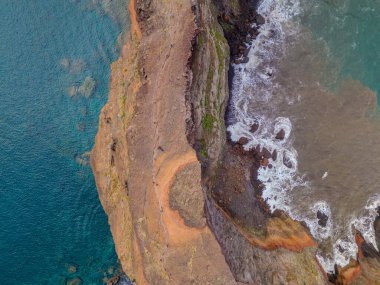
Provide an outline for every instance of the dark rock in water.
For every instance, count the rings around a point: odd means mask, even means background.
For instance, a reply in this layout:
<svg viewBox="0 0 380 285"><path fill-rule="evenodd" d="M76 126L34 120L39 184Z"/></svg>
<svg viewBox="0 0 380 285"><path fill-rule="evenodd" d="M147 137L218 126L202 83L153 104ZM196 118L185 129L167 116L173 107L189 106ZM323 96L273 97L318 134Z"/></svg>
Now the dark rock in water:
<svg viewBox="0 0 380 285"><path fill-rule="evenodd" d="M76 277L74 278L66 278L66 285L81 285L82 283L82 279L80 277Z"/></svg>
<svg viewBox="0 0 380 285"><path fill-rule="evenodd" d="M251 133L255 133L258 129L259 128L259 124L257 123L253 123L255 124L251 125L250 130Z"/></svg>
<svg viewBox="0 0 380 285"><path fill-rule="evenodd" d="M249 140L247 140L249 139L245 137L241 137L238 142L239 145L243 145L247 144Z"/></svg>
<svg viewBox="0 0 380 285"><path fill-rule="evenodd" d="M245 56L243 57L248 57L250 50L250 48L246 48L243 54Z"/></svg>
<svg viewBox="0 0 380 285"><path fill-rule="evenodd" d="M363 256L367 258L373 258L379 260L380 260L380 251L378 251L372 243L369 243L365 241L365 240L360 233L357 233L362 241L361 248ZM375 237L377 248L379 248L380 246L380 207L378 207L377 210L378 215L375 219L373 226L375 233Z"/></svg>
<svg viewBox="0 0 380 285"><path fill-rule="evenodd" d="M264 147L262 151L262 153L263 157L268 159L272 157L272 155L269 151L269 150Z"/></svg>
<svg viewBox="0 0 380 285"><path fill-rule="evenodd" d="M274 150L272 154L272 158L274 162L275 161L277 160L277 150Z"/></svg>
<svg viewBox="0 0 380 285"><path fill-rule="evenodd" d="M249 57L246 56L245 55L241 61L241 63L248 63L249 61Z"/></svg>
<svg viewBox="0 0 380 285"><path fill-rule="evenodd" d="M284 156L283 159L283 163L286 167L291 168L293 167L292 163L289 159L288 157Z"/></svg>
<svg viewBox="0 0 380 285"><path fill-rule="evenodd" d="M260 147L260 145L257 145L252 151L254 157L256 161L260 161L263 157Z"/></svg>
<svg viewBox="0 0 380 285"><path fill-rule="evenodd" d="M285 137L285 132L282 128L277 134L275 138L279 140L283 140Z"/></svg>
<svg viewBox="0 0 380 285"><path fill-rule="evenodd" d="M326 227L329 217L325 214L319 211L317 211L318 224L323 227Z"/></svg>
<svg viewBox="0 0 380 285"><path fill-rule="evenodd" d="M264 24L265 24L265 18L259 14L257 14L255 18L255 23L260 26Z"/></svg>

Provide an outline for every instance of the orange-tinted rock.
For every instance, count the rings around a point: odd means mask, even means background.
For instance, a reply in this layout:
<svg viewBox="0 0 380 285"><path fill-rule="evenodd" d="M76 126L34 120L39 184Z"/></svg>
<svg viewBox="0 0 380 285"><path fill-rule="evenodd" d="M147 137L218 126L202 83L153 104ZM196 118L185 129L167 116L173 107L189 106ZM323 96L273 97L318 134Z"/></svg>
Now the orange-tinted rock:
<svg viewBox="0 0 380 285"><path fill-rule="evenodd" d="M91 156L91 163L95 176L101 202L108 216L117 253L124 271L139 284L161 285L184 284L198 284L233 285L237 284L224 258L218 243L205 222L204 209L200 201L204 201L201 180L201 167L194 150L188 141L186 128L187 108L185 101L191 75L188 63L191 55L192 43L197 31L191 1L176 0L164 1L153 0L141 1L130 1L131 30L130 35L118 61L112 64L109 99L99 118L99 129ZM174 195L172 208L170 204L170 193ZM194 204L198 209L192 212ZM173 80L173 74L179 75Z"/></svg>
<svg viewBox="0 0 380 285"><path fill-rule="evenodd" d="M260 161L261 165L261 166L266 167L269 165L269 160L266 158L264 158Z"/></svg>
<svg viewBox="0 0 380 285"><path fill-rule="evenodd" d="M159 285L186 284L234 285L239 284L326 284L315 258L316 244L305 227L284 214L270 215L263 199L259 197L260 188L250 182L250 169L269 165L269 154L257 147L249 156L242 147L248 140L241 141L230 150L224 144L225 127L223 123L224 110L228 97L227 73L229 64L227 43L223 39L223 33L218 23L217 13L209 0L197 2L199 6L191 6L192 1L174 0L163 1L153 0L130 0L131 33L118 61L113 63L109 99L100 116L99 130L91 159L101 202L108 216L118 256L125 272L139 284L155 284ZM354 266L342 272L342 280L358 282L364 280L376 280L375 260L363 258L360 262L362 275ZM202 130L202 118L206 113L218 119L211 131ZM238 11L227 11L236 9L236 1L214 1L227 6L226 15L239 15ZM204 110L206 95L222 108ZM202 46L193 46L195 34L202 33ZM208 68L216 65L213 78L208 78ZM275 137L283 140L286 134L282 129ZM226 54L226 59L218 59L219 48ZM192 147L197 141L200 146L198 155ZM194 9L200 10L196 17L192 14ZM275 160L278 154L274 152L270 155ZM201 26L196 28L195 17ZM191 71L189 63L192 59L193 67ZM208 80L212 84L208 91ZM205 223L205 215L210 219Z"/></svg>

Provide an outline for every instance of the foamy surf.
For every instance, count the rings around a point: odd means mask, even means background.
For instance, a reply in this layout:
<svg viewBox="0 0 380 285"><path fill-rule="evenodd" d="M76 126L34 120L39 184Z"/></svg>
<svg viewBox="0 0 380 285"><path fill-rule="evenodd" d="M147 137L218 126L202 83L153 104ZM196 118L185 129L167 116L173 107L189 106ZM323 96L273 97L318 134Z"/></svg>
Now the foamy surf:
<svg viewBox="0 0 380 285"><path fill-rule="evenodd" d="M281 1L263 0L258 7L258 11L267 21L259 28L260 34L252 43L248 63L233 65L235 75L232 84L228 131L230 132L232 141L237 141L242 137L248 138L248 143L243 146L247 150L259 147L267 150L271 153L277 152L276 159L269 158L270 167L260 168L258 172L258 179L264 184L265 188L262 194L271 211L278 209L285 211L295 220L304 221L308 226L312 235L317 241L322 242L335 236L337 227L345 227L335 221L328 202L321 200L308 205L309 211L305 212L296 211L290 193L294 191L309 191L313 181L308 181L298 168L298 154L293 144L295 136L291 119L283 116L276 116L277 107L285 100L288 105L295 104L294 100L287 100L286 95L274 91L280 89L276 84L276 68L272 62L285 56L287 38L293 37L299 33L301 28L296 16L303 12L299 0L287 0ZM373 223L377 215L377 209L380 205L380 195L370 199L361 216L353 217L345 230L346 237L335 237L331 252L318 252L317 257L323 268L328 272L333 272L335 264L343 267L349 263L351 259L355 259L358 251L354 229L358 230L366 241L371 244L377 249L375 234ZM276 135L281 131L285 133L283 139L276 139ZM324 171L320 178L322 180L328 179L328 172ZM258 126L254 132L250 131L253 125Z"/></svg>

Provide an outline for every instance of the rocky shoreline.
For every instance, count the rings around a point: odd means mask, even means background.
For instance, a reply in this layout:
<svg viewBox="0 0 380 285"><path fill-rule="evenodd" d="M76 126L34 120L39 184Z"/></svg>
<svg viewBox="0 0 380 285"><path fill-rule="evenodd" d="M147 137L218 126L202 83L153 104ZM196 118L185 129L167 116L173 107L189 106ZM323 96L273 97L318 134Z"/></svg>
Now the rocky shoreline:
<svg viewBox="0 0 380 285"><path fill-rule="evenodd" d="M277 155L261 150L243 151L244 137L236 144L227 139L225 117L229 96L230 62L246 62L249 49L247 43L257 36L258 28L265 20L254 11L257 1L239 0L227 1L131 0L129 6L131 21L131 31L119 60L113 63L109 99L99 118L99 129L91 156L91 162L102 204L108 216L117 252L124 271L139 284L330 284L378 284L377 260L364 249L361 255L346 268L338 269L334 276L327 276L321 269L315 257L317 246L306 227L281 212L270 214L261 196L262 185L257 179L257 168L269 167L268 158ZM358 243L366 247L358 236ZM278 133L278 140L284 134Z"/></svg>

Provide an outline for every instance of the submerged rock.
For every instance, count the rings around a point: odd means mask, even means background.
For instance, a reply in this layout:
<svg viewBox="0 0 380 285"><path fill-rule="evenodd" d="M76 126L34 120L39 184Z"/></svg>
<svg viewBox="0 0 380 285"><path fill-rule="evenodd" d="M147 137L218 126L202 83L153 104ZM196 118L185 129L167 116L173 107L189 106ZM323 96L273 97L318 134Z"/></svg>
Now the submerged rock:
<svg viewBox="0 0 380 285"><path fill-rule="evenodd" d="M68 88L67 91L68 95L71 97L73 97L77 95L78 91L78 87L74 86L72 86Z"/></svg>
<svg viewBox="0 0 380 285"><path fill-rule="evenodd" d="M86 66L86 64L84 60L80 59L75 59L70 61L68 58L62 58L59 63L62 68L66 71L73 74L78 74L83 72Z"/></svg>
<svg viewBox="0 0 380 285"><path fill-rule="evenodd" d="M94 91L95 91L96 85L96 81L92 78L93 77L87 76L84 81L82 85L79 87L78 91L87 98L91 97Z"/></svg>
<svg viewBox="0 0 380 285"><path fill-rule="evenodd" d="M70 65L70 63L69 59L65 58L64 58L62 59L61 59L59 63L63 69L64 68L66 70L68 70Z"/></svg>
<svg viewBox="0 0 380 285"><path fill-rule="evenodd" d="M293 167L293 165L291 161L288 157L284 156L283 159L283 163L286 167L291 168Z"/></svg>
<svg viewBox="0 0 380 285"><path fill-rule="evenodd" d="M67 269L68 273L72 274L77 272L77 270L78 266L74 264L68 264Z"/></svg>
<svg viewBox="0 0 380 285"><path fill-rule="evenodd" d="M83 154L79 155L78 154L75 158L76 162L82 166L84 166L88 165L90 156L90 152L84 152Z"/></svg>
<svg viewBox="0 0 380 285"><path fill-rule="evenodd" d="M82 283L82 279L80 277L76 277L74 278L66 278L66 282L65 280L66 285L81 285Z"/></svg>

